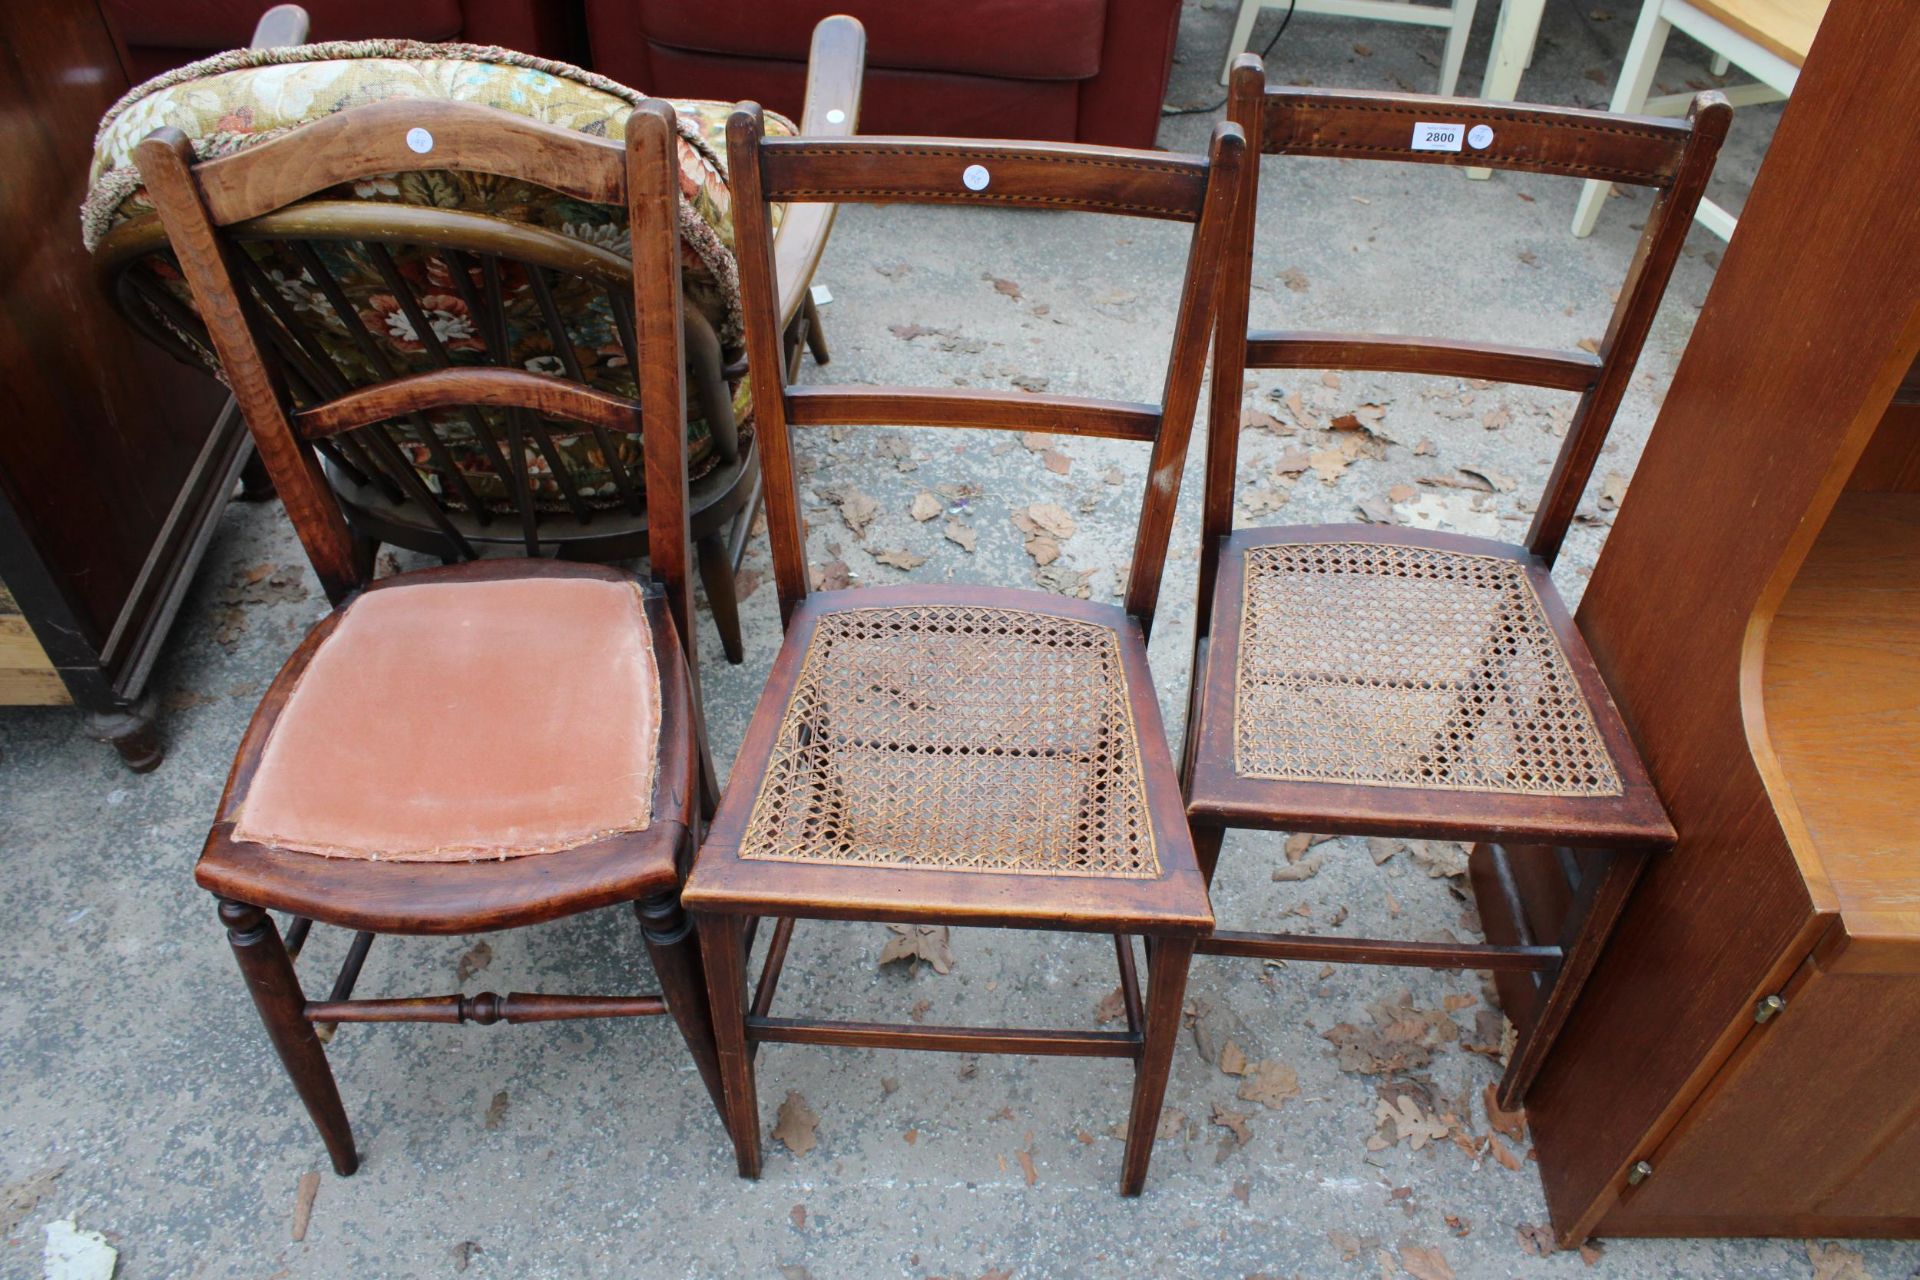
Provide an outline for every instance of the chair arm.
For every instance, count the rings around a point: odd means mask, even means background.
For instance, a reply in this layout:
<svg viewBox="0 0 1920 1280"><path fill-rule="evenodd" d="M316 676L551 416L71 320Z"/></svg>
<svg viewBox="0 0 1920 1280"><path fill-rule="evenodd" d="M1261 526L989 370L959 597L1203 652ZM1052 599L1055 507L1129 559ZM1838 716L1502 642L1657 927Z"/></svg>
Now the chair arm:
<svg viewBox="0 0 1920 1280"><path fill-rule="evenodd" d="M310 22L308 13L297 4L279 4L262 14L255 27L249 47L257 49L303 45L307 42Z"/></svg>
<svg viewBox="0 0 1920 1280"><path fill-rule="evenodd" d="M800 130L806 136L848 136L856 133L864 73L866 37L860 21L845 14L822 19L813 32ZM775 269L780 288L780 313L783 330L800 309L825 246L838 205L834 204L811 203L789 205L775 239Z"/></svg>

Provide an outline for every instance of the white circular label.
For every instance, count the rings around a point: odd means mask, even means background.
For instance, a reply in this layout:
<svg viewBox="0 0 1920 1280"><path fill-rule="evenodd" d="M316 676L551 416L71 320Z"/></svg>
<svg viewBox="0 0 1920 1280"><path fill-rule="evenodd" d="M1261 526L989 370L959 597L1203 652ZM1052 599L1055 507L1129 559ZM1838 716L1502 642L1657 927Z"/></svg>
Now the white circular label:
<svg viewBox="0 0 1920 1280"><path fill-rule="evenodd" d="M1483 150L1490 146L1494 138L1494 131L1486 124L1475 125L1468 133L1467 140L1470 146L1477 150Z"/></svg>
<svg viewBox="0 0 1920 1280"><path fill-rule="evenodd" d="M825 118L828 123L837 125L844 122L846 118L846 114L842 109L834 108L827 112Z"/></svg>
<svg viewBox="0 0 1920 1280"><path fill-rule="evenodd" d="M434 146L434 139L430 131L422 127L413 127L408 130L405 136L406 145L414 152L420 154L430 153Z"/></svg>
<svg viewBox="0 0 1920 1280"><path fill-rule="evenodd" d="M977 164L968 165L963 174L963 183L969 190L978 191L986 189L990 181L989 171L984 166Z"/></svg>

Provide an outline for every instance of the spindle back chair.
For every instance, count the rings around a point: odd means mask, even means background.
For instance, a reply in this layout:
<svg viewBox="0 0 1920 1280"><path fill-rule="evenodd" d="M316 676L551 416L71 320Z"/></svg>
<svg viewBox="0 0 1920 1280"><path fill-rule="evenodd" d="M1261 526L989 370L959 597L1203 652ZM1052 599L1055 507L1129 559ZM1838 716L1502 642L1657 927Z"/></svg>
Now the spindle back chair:
<svg viewBox="0 0 1920 1280"><path fill-rule="evenodd" d="M1598 352L1554 351L1457 339L1248 329L1259 164L1247 166L1218 320L1199 564L1199 605L1183 771L1198 858L1210 881L1227 827L1474 841L1482 890L1510 897L1514 870L1564 877L1568 913L1512 947L1218 931L1198 949L1216 954L1523 972L1507 1011L1521 1034L1500 1089L1503 1106L1519 1105L1649 853L1671 844L1672 827L1550 574L1649 331L1729 120L1725 101L1704 93L1686 120L1639 119L1571 109L1380 93L1267 87L1259 60L1248 55L1234 68L1228 112L1264 154L1470 166L1638 183L1657 195ZM1364 370L1492 380L1581 393L1524 545L1372 524L1233 529L1244 371L1249 368Z"/></svg>
<svg viewBox="0 0 1920 1280"><path fill-rule="evenodd" d="M635 108L624 146L483 107L443 101L356 107L251 150L196 164L185 136L162 128L138 146L137 162L220 364L310 560L339 607L314 628L273 682L244 738L195 878L220 900L219 914L268 1032L342 1175L357 1167L352 1135L321 1045L338 1022L525 1020L673 1014L718 1105L720 1094L698 955L677 894L700 824L704 747L694 675L681 336L676 125L670 105L653 99ZM295 406L290 383L301 363L297 345L274 346L237 239L313 190L367 175L405 173L429 164L523 178L629 209L634 265L619 307L629 317L640 398L627 398L526 369L437 368ZM614 569L537 559L495 559L372 580L318 457L351 441L362 458L392 457L381 424L444 409L498 413L503 429L523 436L541 422L644 435L645 469L630 481L646 498L652 583L640 584ZM493 995L357 1000L350 996L376 933L451 934L525 926L621 902L635 903L663 996ZM314 920L357 933L327 1001L307 1000L292 964ZM379 842L423 804L446 827L407 832L410 843ZM474 241L483 289L498 279L497 242ZM294 916L284 941L268 909ZM486 648L511 645L512 664ZM600 777L623 763L630 777Z"/></svg>
<svg viewBox="0 0 1920 1280"><path fill-rule="evenodd" d="M633 285L619 207L581 183L514 182L415 164L411 169L278 193L226 227L232 270L264 356L276 369L292 405L317 424L334 401L384 407L389 417L306 432L338 494L363 559L384 542L458 561L489 551L609 562L643 555L648 535L641 440L597 420L559 420L526 408L478 402L420 407L378 392L387 384L425 372L540 371L621 400L639 396ZM681 308L691 401L689 513L706 591L730 661L743 654L733 577L759 499L758 460L738 411L750 405L731 298L722 213L688 217L701 238L693 304ZM97 271L131 323L176 357L199 367L210 357L208 325L178 290L178 268L157 218L136 215L107 231L97 247ZM865 37L854 19L834 16L819 24L813 43L806 127L830 134L852 133L858 112ZM783 298L782 364L810 349L824 363L828 351L807 286L832 222L831 211L784 229L782 240L790 275ZM448 99L403 96L363 105L433 146L433 118ZM327 115L264 144L276 165L313 149ZM682 138L680 161L695 186L719 180L705 143ZM563 135L586 130L552 125L540 130L562 157L573 153ZM698 116L682 122L683 132L699 138ZM476 69L496 68L457 45Z"/></svg>
<svg viewBox="0 0 1920 1280"><path fill-rule="evenodd" d="M685 896L699 923L740 1173L755 1177L761 1161L751 1047L763 1041L1126 1057L1137 1064L1121 1189L1141 1190L1164 1091L1193 941L1210 923L1144 658L1212 319L1245 138L1234 125L1216 128L1207 158L1095 147L925 138L767 139L758 108L744 105L729 122L729 147L750 361L773 351L778 338L768 202L838 201L1080 211L1179 222L1193 226L1164 389L1159 404L976 390L770 384L760 391L769 529L786 635ZM1132 440L1150 446L1147 485L1122 607L1089 604L1029 590L924 586L810 593L790 426L887 424L1051 432ZM795 918L895 921L1113 933L1130 1030L1123 1032L942 1028L770 1016ZM744 965L759 916L778 919L751 1007L746 1003ZM1148 996L1141 1001L1130 934L1147 936Z"/></svg>

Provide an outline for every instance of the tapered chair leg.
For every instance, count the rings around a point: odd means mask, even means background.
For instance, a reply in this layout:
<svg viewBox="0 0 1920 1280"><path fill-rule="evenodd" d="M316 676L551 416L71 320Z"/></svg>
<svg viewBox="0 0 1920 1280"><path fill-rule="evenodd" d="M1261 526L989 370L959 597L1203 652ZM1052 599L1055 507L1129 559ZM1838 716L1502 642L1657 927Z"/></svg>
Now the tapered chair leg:
<svg viewBox="0 0 1920 1280"><path fill-rule="evenodd" d="M721 637L727 661L736 666L745 659L734 570L724 531L717 531L697 540L696 549L702 582L715 623Z"/></svg>
<svg viewBox="0 0 1920 1280"><path fill-rule="evenodd" d="M217 908L240 969L270 1039L327 1148L335 1171L342 1176L353 1175L359 1164L350 1128L323 1046L304 1014L305 998L286 948L271 916L259 907L224 899Z"/></svg>
<svg viewBox="0 0 1920 1280"><path fill-rule="evenodd" d="M1522 1029L1497 1093L1502 1108L1516 1111L1524 1105L1525 1096L1586 983L1650 855L1644 852L1598 854L1599 865L1588 871L1569 909L1562 943L1564 957L1545 990L1530 1026Z"/></svg>
<svg viewBox="0 0 1920 1280"><path fill-rule="evenodd" d="M696 935L691 921L682 908L676 891L637 901L634 905L662 995L688 1047L723 1124L728 1117L708 1005L708 993Z"/></svg>
<svg viewBox="0 0 1920 1280"><path fill-rule="evenodd" d="M741 1177L758 1178L761 1169L760 1126L752 1059L746 1039L746 938L743 918L734 915L700 914L696 918L709 995L709 1005L725 1102L724 1111L736 1153L737 1168Z"/></svg>
<svg viewBox="0 0 1920 1280"><path fill-rule="evenodd" d="M1138 1195L1143 1189L1180 1027L1188 970L1195 943L1191 938L1161 937L1153 940L1148 949L1148 989L1145 1012L1144 1047L1137 1068L1127 1132L1121 1184L1122 1195Z"/></svg>

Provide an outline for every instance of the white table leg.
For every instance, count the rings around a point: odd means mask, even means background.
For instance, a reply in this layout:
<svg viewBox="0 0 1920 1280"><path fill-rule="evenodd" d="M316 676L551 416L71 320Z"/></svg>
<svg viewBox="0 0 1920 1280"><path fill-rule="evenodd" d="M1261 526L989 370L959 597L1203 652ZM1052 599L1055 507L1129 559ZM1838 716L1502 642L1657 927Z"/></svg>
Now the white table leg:
<svg viewBox="0 0 1920 1280"><path fill-rule="evenodd" d="M1645 0L1624 60L1621 76L1616 86L1609 108L1614 113L1638 113L1647 101L1670 28L1665 15L1666 0ZM1611 187L1610 183L1590 179L1583 184L1571 229L1575 237L1585 237L1591 233Z"/></svg>
<svg viewBox="0 0 1920 1280"><path fill-rule="evenodd" d="M1486 101L1516 101L1520 82L1535 43L1546 0L1503 0L1480 96ZM1470 167L1464 171L1470 179L1485 180L1492 171L1483 167Z"/></svg>
<svg viewBox="0 0 1920 1280"><path fill-rule="evenodd" d="M1452 16L1443 52L1439 91L1440 96L1454 96L1460 68L1478 0L1453 0Z"/></svg>
<svg viewBox="0 0 1920 1280"><path fill-rule="evenodd" d="M1236 57L1248 47L1254 26L1264 6L1262 0L1241 0L1232 35L1228 44L1226 56L1219 82L1224 86L1229 83L1232 66Z"/></svg>

